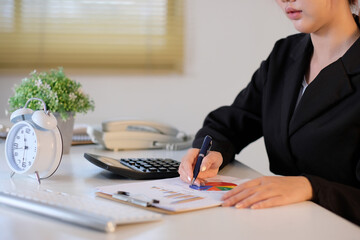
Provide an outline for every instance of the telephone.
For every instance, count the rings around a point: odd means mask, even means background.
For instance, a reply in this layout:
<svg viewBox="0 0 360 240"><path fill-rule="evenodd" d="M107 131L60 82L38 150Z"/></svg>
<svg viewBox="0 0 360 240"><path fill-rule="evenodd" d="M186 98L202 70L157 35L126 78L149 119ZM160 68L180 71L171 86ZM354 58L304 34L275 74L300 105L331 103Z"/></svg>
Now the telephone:
<svg viewBox="0 0 360 240"><path fill-rule="evenodd" d="M90 125L87 129L87 133L91 138L91 140L95 143L101 144L104 148L116 151L120 150L143 149L158 149L165 148L169 150L178 150L188 148L192 145L193 136L187 135L168 125L152 121L136 120L120 120L116 121L104 121L101 125L101 129Z"/></svg>

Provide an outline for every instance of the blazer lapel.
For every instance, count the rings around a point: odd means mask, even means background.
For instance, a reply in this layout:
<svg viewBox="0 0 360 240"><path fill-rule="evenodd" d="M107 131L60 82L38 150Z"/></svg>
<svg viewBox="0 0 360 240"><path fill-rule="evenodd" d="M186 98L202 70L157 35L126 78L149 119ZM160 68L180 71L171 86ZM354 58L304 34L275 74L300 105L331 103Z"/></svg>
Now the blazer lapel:
<svg viewBox="0 0 360 240"><path fill-rule="evenodd" d="M289 129L289 137L304 125L333 106L341 100L349 95L354 91L349 76L360 72L360 59L359 55L360 51L360 37L345 54L343 57L323 69L314 80L307 88L303 95L297 108L290 122Z"/></svg>
<svg viewBox="0 0 360 240"><path fill-rule="evenodd" d="M313 47L310 39L310 35L306 35L299 43L297 47L291 55L291 59L292 63L285 73L285 79L282 98L281 115L281 119L282 133L281 131L282 139L286 145L288 141L288 137L289 123L292 116L293 112L299 92L300 87L312 53Z"/></svg>

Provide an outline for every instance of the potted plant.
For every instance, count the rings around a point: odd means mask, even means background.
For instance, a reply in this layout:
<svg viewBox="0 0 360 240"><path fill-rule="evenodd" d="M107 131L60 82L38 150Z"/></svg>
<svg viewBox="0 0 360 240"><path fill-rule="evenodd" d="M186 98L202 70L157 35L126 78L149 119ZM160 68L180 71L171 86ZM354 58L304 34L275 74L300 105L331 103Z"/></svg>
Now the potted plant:
<svg viewBox="0 0 360 240"><path fill-rule="evenodd" d="M28 99L33 97L40 98L45 102L47 109L54 113L58 120L58 125L63 137L64 153L68 153L71 143L75 113L86 113L90 110L94 110L94 101L86 94L81 90L81 84L67 77L60 66L58 69L52 69L47 72L36 72L36 69L28 75L30 76L23 79L20 85L15 85L13 96L9 98L9 107L11 112L19 108L23 107ZM41 102L33 101L27 106L34 110L41 109Z"/></svg>

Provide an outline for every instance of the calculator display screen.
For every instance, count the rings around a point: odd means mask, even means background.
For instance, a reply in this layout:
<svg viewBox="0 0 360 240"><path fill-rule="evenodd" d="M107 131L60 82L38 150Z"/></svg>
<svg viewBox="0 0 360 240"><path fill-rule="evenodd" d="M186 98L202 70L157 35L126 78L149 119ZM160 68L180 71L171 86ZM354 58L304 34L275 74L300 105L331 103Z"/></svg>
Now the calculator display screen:
<svg viewBox="0 0 360 240"><path fill-rule="evenodd" d="M122 164L117 160L115 159L102 156L100 157L99 157L96 159L102 162L107 165L115 167L120 168L128 169L128 167L127 167Z"/></svg>

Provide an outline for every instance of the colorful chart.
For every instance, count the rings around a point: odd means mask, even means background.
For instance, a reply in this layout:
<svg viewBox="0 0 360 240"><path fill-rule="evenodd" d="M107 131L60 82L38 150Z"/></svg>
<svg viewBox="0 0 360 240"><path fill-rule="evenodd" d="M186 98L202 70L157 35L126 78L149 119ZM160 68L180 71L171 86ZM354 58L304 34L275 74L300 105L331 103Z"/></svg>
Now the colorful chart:
<svg viewBox="0 0 360 240"><path fill-rule="evenodd" d="M206 186L202 186L190 185L189 187L196 190L205 191L228 191L232 189L237 186L236 184L225 182L209 182L204 185Z"/></svg>
<svg viewBox="0 0 360 240"><path fill-rule="evenodd" d="M169 204L179 204L186 203L190 202L205 199L202 197L181 193L165 189L160 187L154 186L153 185L152 189L156 189L164 193L164 197L167 198L173 199L176 201L173 201Z"/></svg>

